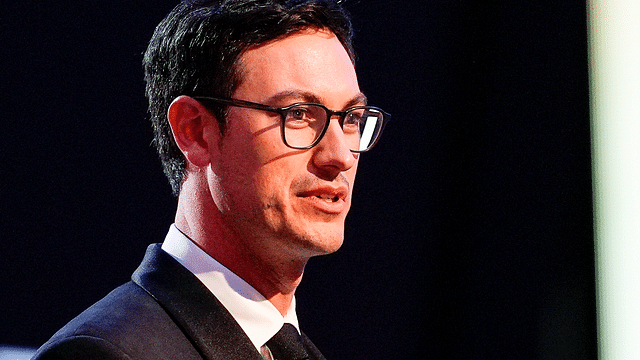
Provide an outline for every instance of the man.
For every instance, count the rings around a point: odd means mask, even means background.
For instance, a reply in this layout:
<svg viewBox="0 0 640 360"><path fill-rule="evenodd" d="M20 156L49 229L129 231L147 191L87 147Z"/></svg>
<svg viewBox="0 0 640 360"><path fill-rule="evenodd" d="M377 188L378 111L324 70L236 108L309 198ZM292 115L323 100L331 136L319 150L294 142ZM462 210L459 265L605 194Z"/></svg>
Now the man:
<svg viewBox="0 0 640 360"><path fill-rule="evenodd" d="M163 244L150 245L142 264L128 282L75 318L40 349L35 359L82 358L128 359L324 359L319 351L301 331L296 317L294 295L309 257L335 252L343 242L345 218L350 207L353 184L360 153L369 150L377 141L387 115L378 108L366 106L366 99L359 88L354 68L350 21L341 7L333 1L240 0L236 1L192 1L180 3L157 27L144 58L148 97L158 150L166 173L178 198L176 218Z"/></svg>

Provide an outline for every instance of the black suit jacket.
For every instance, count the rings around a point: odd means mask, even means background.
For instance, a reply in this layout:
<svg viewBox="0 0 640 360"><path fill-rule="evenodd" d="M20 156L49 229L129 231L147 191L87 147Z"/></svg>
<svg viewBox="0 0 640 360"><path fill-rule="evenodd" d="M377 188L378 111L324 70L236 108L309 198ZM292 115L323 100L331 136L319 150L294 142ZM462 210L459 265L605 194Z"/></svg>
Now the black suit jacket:
<svg viewBox="0 0 640 360"><path fill-rule="evenodd" d="M33 360L60 359L223 359L262 360L261 356L232 316L196 277L160 248L160 243L149 246L142 263L132 276L132 281L119 287L71 321L38 350ZM325 359L318 350L303 333L303 341L312 359Z"/></svg>

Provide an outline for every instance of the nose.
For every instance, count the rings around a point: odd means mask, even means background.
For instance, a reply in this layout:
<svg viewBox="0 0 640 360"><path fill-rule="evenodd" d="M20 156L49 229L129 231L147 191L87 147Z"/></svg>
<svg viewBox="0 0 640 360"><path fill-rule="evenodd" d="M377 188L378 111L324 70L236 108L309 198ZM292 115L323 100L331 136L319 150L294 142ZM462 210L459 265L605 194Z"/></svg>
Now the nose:
<svg viewBox="0 0 640 360"><path fill-rule="evenodd" d="M339 122L332 119L322 139L314 149L313 161L316 167L330 173L332 177L343 171L347 171L357 163L357 155L350 150L345 136Z"/></svg>

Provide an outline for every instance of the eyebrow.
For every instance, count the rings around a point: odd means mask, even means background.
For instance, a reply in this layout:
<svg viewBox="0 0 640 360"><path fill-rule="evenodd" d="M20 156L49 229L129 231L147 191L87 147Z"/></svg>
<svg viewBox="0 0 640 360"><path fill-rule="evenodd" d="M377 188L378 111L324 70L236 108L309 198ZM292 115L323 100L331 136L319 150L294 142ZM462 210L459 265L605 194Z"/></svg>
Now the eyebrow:
<svg viewBox="0 0 640 360"><path fill-rule="evenodd" d="M314 103L323 104L322 99L315 94L310 92L297 90L286 90L272 96L268 98L266 103L271 105L276 104L281 104L287 101L296 101L309 102ZM367 97L361 92L355 96L345 103L345 109L358 105L367 105Z"/></svg>

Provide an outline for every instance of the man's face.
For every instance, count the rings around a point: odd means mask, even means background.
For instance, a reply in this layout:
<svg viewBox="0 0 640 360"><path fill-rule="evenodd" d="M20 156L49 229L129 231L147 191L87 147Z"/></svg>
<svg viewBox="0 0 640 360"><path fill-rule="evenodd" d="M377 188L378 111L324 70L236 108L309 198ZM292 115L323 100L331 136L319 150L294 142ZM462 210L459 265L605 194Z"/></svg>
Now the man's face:
<svg viewBox="0 0 640 360"><path fill-rule="evenodd" d="M281 134L281 117L275 113L231 106L219 155L209 169L209 185L214 200L226 224L238 237L246 248L261 256L283 256L301 258L333 252L341 246L344 234L344 221L350 206L358 159L348 148L337 118L332 119L326 134L318 145L308 150L293 150L284 144ZM332 110L343 110L351 106L363 104L364 98L359 88L354 67L345 49L333 33L321 30L306 30L246 51L241 58L241 82L233 98L280 107L299 102L319 102Z"/></svg>

